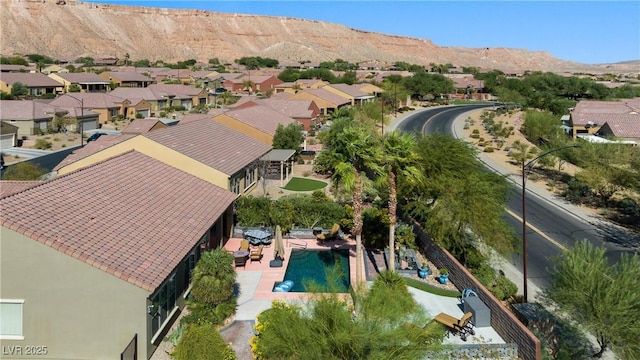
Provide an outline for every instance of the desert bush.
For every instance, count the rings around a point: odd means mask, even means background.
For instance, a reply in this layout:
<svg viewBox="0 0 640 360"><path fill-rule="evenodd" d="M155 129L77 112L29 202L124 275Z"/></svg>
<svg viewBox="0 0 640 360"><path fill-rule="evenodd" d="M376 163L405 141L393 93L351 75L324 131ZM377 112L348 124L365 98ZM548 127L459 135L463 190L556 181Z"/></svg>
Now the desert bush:
<svg viewBox="0 0 640 360"><path fill-rule="evenodd" d="M35 144L35 148L38 149L44 150L49 149L52 147L52 143L44 139L47 139L45 138L40 138L42 139L37 139Z"/></svg>
<svg viewBox="0 0 640 360"><path fill-rule="evenodd" d="M478 134L479 136L479 130L478 129L474 129L472 132L472 134Z"/></svg>
<svg viewBox="0 0 640 360"><path fill-rule="evenodd" d="M481 135L477 134L474 133L469 136L474 139L478 139L481 137L479 136Z"/></svg>
<svg viewBox="0 0 640 360"><path fill-rule="evenodd" d="M224 340L218 331L210 325L194 325L186 327L172 355L173 358L179 360L205 359L234 360L238 358L230 345L226 344Z"/></svg>
<svg viewBox="0 0 640 360"><path fill-rule="evenodd" d="M490 146L488 146L482 151L489 153L490 153L494 152L494 148Z"/></svg>

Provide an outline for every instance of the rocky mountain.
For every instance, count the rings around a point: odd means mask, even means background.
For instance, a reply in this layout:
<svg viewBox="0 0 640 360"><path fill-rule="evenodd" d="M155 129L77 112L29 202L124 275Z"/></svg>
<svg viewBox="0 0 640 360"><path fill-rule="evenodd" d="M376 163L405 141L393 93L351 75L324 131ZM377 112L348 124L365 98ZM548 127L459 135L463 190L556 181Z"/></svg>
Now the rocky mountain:
<svg viewBox="0 0 640 360"><path fill-rule="evenodd" d="M563 61L545 52L506 48L471 48L438 46L429 40L389 35L352 29L339 24L293 18L210 12L199 10L174 10L77 2L70 0L0 0L0 52L5 55L37 53L54 57L117 57L122 59L127 52L132 60L139 59L173 61L194 59L205 62L210 58L216 57L227 62L246 56L258 56L296 62L306 60L317 62L340 58L351 62L374 61L392 63L396 61L427 65L433 63L507 70L582 71L603 72L623 71L635 65L621 64L605 66L595 66Z"/></svg>

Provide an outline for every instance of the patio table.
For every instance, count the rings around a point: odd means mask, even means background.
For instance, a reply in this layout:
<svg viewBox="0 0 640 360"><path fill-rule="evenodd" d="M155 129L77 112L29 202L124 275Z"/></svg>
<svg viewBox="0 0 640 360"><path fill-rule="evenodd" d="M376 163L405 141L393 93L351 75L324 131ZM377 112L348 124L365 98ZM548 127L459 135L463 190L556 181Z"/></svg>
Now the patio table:
<svg viewBox="0 0 640 360"><path fill-rule="evenodd" d="M258 245L270 243L272 237L272 233L262 230L250 230L244 233L244 238L249 241L251 245L257 246Z"/></svg>
<svg viewBox="0 0 640 360"><path fill-rule="evenodd" d="M234 257L247 257L250 253L249 251L243 250L237 250L233 252Z"/></svg>

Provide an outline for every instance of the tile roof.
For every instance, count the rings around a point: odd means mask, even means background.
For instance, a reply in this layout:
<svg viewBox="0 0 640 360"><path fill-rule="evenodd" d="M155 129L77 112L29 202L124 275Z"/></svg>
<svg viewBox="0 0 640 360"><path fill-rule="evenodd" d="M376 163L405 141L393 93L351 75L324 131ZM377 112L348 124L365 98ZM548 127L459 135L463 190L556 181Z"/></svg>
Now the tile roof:
<svg viewBox="0 0 640 360"><path fill-rule="evenodd" d="M269 135L274 135L279 124L286 126L291 123L297 122L294 119L266 106L258 105L250 107L238 109L232 109L224 113L226 115L233 118L262 132Z"/></svg>
<svg viewBox="0 0 640 360"><path fill-rule="evenodd" d="M108 72L104 72L110 77L115 77L119 79L121 81L134 81L149 82L153 81L152 79L140 73L133 71L127 72L123 71L121 72L115 71L112 71Z"/></svg>
<svg viewBox="0 0 640 360"><path fill-rule="evenodd" d="M82 147L75 150L61 161L60 163L53 168L54 172L75 162L122 142L137 136L135 135L104 135L93 141L87 143Z"/></svg>
<svg viewBox="0 0 640 360"><path fill-rule="evenodd" d="M23 120L46 119L51 119L53 116L45 113L55 112L55 107L43 102L30 100L2 100L0 103L0 120Z"/></svg>
<svg viewBox="0 0 640 360"><path fill-rule="evenodd" d="M212 121L214 115L213 115L209 113L205 114L195 113L187 113L189 114L185 114L183 118L179 120L179 124L181 125L189 123L195 121L205 120L206 119ZM215 109L211 109L210 111L211 111Z"/></svg>
<svg viewBox="0 0 640 360"><path fill-rule="evenodd" d="M88 92L90 93L73 93L73 95L67 94L60 95L60 96L49 103L50 105L58 107L65 107L72 108L79 107L80 103L78 99L82 101L85 111L89 108L97 108L101 109L110 108L119 108L124 100L122 97L115 96L110 93Z"/></svg>
<svg viewBox="0 0 640 360"><path fill-rule="evenodd" d="M0 199L2 210L1 225L148 291L152 292L162 283L236 198L235 194L137 152L131 151L100 163L52 180L19 193Z"/></svg>
<svg viewBox="0 0 640 360"><path fill-rule="evenodd" d="M620 115L611 117L606 123L607 127L611 130L611 132L615 137L626 138L636 138L640 139L640 115Z"/></svg>
<svg viewBox="0 0 640 360"><path fill-rule="evenodd" d="M62 87L63 84L41 73L14 73L0 72L0 80L8 84L14 84L15 82L19 82L29 87Z"/></svg>
<svg viewBox="0 0 640 360"><path fill-rule="evenodd" d="M43 181L20 181L4 180L0 180L0 198L14 194L18 193L25 190L43 183Z"/></svg>
<svg viewBox="0 0 640 360"><path fill-rule="evenodd" d="M309 119L313 117L313 111L311 108L313 101L311 100L296 100L274 99L268 98L270 99L263 99L257 100L257 104L269 107L289 117L294 118L300 118Z"/></svg>
<svg viewBox="0 0 640 360"><path fill-rule="evenodd" d="M338 105L350 104L351 102L350 100L343 97L335 94L327 90L320 88L316 89L305 89L300 92L306 92L335 105L340 106Z"/></svg>
<svg viewBox="0 0 640 360"><path fill-rule="evenodd" d="M81 73L56 73L55 75L71 83L92 83L109 84L109 82L100 76L94 73L83 72Z"/></svg>
<svg viewBox="0 0 640 360"><path fill-rule="evenodd" d="M616 101L581 101L577 103L574 109L571 113L571 120L574 125L585 125L590 122L597 123L601 125L605 123L607 119L616 114L640 114L640 98L636 99L627 99Z"/></svg>
<svg viewBox="0 0 640 360"><path fill-rule="evenodd" d="M371 95L367 93L362 91L358 88L352 85L346 84L332 84L330 85L326 85L327 87L331 87L340 91L356 99L370 97Z"/></svg>
<svg viewBox="0 0 640 360"><path fill-rule="evenodd" d="M159 123L164 127L167 126L156 118L147 118L145 119L136 119L121 131L123 135L124 134L135 134L148 133L153 127Z"/></svg>
<svg viewBox="0 0 640 360"><path fill-rule="evenodd" d="M144 135L140 135L183 154L189 157L226 174L232 175L243 169L248 165L271 150L271 146L263 143L249 136L211 120L206 119L157 130Z"/></svg>

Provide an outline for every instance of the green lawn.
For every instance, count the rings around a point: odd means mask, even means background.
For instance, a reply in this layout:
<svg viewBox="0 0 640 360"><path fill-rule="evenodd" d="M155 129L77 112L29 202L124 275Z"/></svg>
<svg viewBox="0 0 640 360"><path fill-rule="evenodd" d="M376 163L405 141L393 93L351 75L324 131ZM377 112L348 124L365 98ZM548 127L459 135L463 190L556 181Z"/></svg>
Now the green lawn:
<svg viewBox="0 0 640 360"><path fill-rule="evenodd" d="M327 183L320 181L306 178L294 177L283 187L283 189L293 191L312 191L316 190L321 189L327 186Z"/></svg>

